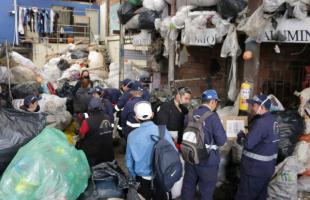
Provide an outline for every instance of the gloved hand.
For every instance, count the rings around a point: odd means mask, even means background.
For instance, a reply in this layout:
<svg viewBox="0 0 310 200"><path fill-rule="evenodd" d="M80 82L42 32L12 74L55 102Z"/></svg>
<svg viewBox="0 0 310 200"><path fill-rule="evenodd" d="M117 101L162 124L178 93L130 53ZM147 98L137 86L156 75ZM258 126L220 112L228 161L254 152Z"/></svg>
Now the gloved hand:
<svg viewBox="0 0 310 200"><path fill-rule="evenodd" d="M237 136L237 142L239 145L244 146L246 140L246 136L244 132L245 131L240 131Z"/></svg>

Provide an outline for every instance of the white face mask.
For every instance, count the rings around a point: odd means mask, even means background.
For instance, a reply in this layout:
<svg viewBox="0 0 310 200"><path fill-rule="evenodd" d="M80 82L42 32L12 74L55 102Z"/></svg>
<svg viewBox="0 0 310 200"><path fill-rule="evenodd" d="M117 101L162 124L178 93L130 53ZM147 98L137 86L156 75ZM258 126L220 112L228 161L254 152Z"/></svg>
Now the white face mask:
<svg viewBox="0 0 310 200"><path fill-rule="evenodd" d="M262 107L270 98L270 96L268 96L267 99L262 102L258 109L256 113L257 115L261 115L262 113Z"/></svg>

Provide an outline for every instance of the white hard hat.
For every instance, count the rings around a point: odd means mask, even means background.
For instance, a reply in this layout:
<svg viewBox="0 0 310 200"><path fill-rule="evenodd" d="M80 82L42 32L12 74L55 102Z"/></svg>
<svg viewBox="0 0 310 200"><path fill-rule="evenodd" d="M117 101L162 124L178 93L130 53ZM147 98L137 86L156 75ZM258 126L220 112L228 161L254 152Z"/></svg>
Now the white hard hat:
<svg viewBox="0 0 310 200"><path fill-rule="evenodd" d="M142 120L148 120L152 118L153 112L151 106L152 105L148 102L146 101L142 101L137 103L136 103L134 107L134 111L137 119Z"/></svg>

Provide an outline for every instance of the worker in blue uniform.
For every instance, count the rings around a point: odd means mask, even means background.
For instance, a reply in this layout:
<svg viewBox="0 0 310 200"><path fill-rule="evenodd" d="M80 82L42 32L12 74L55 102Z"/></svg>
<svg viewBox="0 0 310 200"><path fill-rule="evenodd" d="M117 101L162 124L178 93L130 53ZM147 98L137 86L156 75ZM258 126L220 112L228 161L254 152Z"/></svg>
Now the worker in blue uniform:
<svg viewBox="0 0 310 200"><path fill-rule="evenodd" d="M112 103L106 98L104 98L103 93L103 88L99 86L97 86L95 87L90 89L89 92L90 93L92 93L93 97L99 98L103 104L103 112L110 117L111 121L115 122L114 121L114 112Z"/></svg>
<svg viewBox="0 0 310 200"><path fill-rule="evenodd" d="M271 100L265 95L258 95L247 101L251 106L253 112L260 116L254 123L247 135L242 132L238 134L237 142L244 147L241 163L240 176L240 181L237 193L235 197L236 200L267 200L267 187L275 169L278 149L278 125L271 113L270 114Z"/></svg>
<svg viewBox="0 0 310 200"><path fill-rule="evenodd" d="M130 132L136 128L140 127L140 123L138 121L135 116L134 107L138 102L145 101L142 97L143 93L143 88L141 88L139 84L135 83L133 83L131 89L130 94L131 92L132 97L126 104L121 114L121 122L120 124L122 128L123 137L124 136L126 140Z"/></svg>
<svg viewBox="0 0 310 200"><path fill-rule="evenodd" d="M123 93L121 97L119 99L116 105L115 106L116 113L117 112L122 111L127 102L132 96L130 90L131 92L131 86L136 82L129 79L126 79L121 82L121 90Z"/></svg>
<svg viewBox="0 0 310 200"><path fill-rule="evenodd" d="M122 94L121 91L115 88L104 88L103 91L103 98L106 98L107 99L115 106L117 103Z"/></svg>
<svg viewBox="0 0 310 200"><path fill-rule="evenodd" d="M214 192L216 185L219 165L220 157L219 153L218 148L226 143L227 139L226 133L222 125L221 121L219 117L215 111L220 100L215 90L206 90L202 95L202 105L198 109L194 110L193 114L193 118L196 119L200 117L204 114L209 111L214 112L211 116L204 121L203 126L203 131L205 136L204 141L205 139L206 148L210 150L209 156L206 160L201 160L199 164L193 165L187 162L185 164L185 172L182 189L182 193L181 200L194 200L196 192L196 184L198 183L199 190L202 200L212 200ZM185 124L189 123L186 115Z"/></svg>

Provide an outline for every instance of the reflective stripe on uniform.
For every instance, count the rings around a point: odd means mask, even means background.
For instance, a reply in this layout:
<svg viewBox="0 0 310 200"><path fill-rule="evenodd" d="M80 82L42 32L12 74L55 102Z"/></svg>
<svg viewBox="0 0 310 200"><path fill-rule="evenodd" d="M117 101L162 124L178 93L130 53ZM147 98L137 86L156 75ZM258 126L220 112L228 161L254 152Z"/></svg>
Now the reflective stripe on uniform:
<svg viewBox="0 0 310 200"><path fill-rule="evenodd" d="M89 117L88 113L84 113L84 119L88 119Z"/></svg>
<svg viewBox="0 0 310 200"><path fill-rule="evenodd" d="M140 124L138 123L131 123L130 121L126 121L126 124L131 127L134 128L139 128L140 126Z"/></svg>
<svg viewBox="0 0 310 200"><path fill-rule="evenodd" d="M245 156L259 161L263 161L266 162L271 161L275 159L277 159L278 155L276 154L269 156L265 156L261 155L246 151L245 149L243 152L243 156L244 154Z"/></svg>
<svg viewBox="0 0 310 200"><path fill-rule="evenodd" d="M117 105L115 105L115 109L116 111L120 111L120 110Z"/></svg>
<svg viewBox="0 0 310 200"><path fill-rule="evenodd" d="M117 125L117 129L120 130L122 130L122 127L119 125Z"/></svg>
<svg viewBox="0 0 310 200"><path fill-rule="evenodd" d="M210 145L206 144L205 147L208 149L217 150L218 148L218 146L216 145Z"/></svg>

